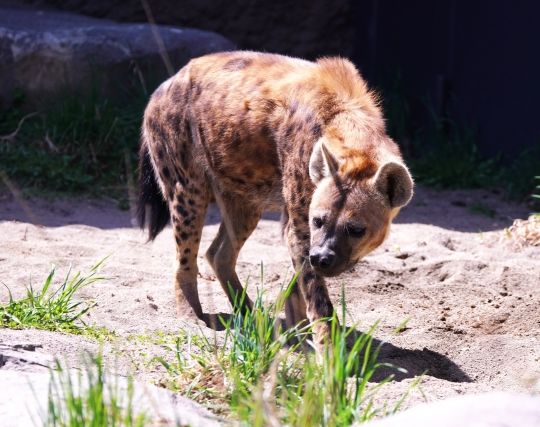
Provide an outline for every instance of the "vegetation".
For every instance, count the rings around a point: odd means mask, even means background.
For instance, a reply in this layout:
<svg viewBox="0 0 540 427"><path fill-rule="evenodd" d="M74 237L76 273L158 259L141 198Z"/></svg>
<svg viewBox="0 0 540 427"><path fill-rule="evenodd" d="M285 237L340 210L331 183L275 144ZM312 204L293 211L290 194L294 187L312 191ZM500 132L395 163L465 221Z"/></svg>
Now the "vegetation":
<svg viewBox="0 0 540 427"><path fill-rule="evenodd" d="M162 384L205 404L211 410L231 417L245 425L261 426L276 423L294 426L316 425L329 426L346 426L398 410L406 395L390 406L374 404L377 390L391 380L391 376L377 383L370 383L379 367L392 367L378 361L379 349L372 343L375 326L360 334L344 325L345 303L342 297L342 322L335 316L326 320L331 326L332 339L320 355L311 350L311 325L300 325L290 329L285 328L279 315L283 309L286 299L296 282L296 275L279 295L275 302L263 305L263 291L258 291L253 310L245 313L236 308L228 319L222 319L226 334L221 342L212 342L206 337L181 331L174 336L166 333L126 336L127 341L169 348L169 357L152 357L151 361L165 367L167 375ZM115 376L108 378L101 355L86 356L86 367L76 375L57 361L51 377L45 426L142 426L151 421L145 414L136 412L133 407L133 384L131 378L119 384ZM102 328L87 326L81 318L93 305L75 300L74 296L81 288L102 279L97 274L102 260L85 275L68 273L58 286L54 286L55 268L50 271L39 291L29 285L24 298L14 299L8 287L9 301L0 307L0 326L12 328L29 327L80 334L89 334L99 339L115 335Z"/></svg>
<svg viewBox="0 0 540 427"><path fill-rule="evenodd" d="M120 104L98 96L97 91L92 91L84 96L77 94L66 94L62 101L53 104L50 110L27 113L29 107L25 106L23 95L19 95L10 109L0 111L0 169L13 181L27 191L44 190L49 192L74 194L83 191L94 195L105 194L125 197L128 175L134 173L131 166L136 159L136 151L139 140L140 126L145 100L141 95L130 103Z"/></svg>
<svg viewBox="0 0 540 427"><path fill-rule="evenodd" d="M8 303L0 306L0 327L19 329L24 328L33 328L81 334L85 333L98 336L103 334L102 328L98 328L86 325L81 318L91 309L92 305L82 301L76 301L74 295L82 288L104 278L98 276L98 271L104 260L102 260L92 267L87 275L83 275L79 272L72 276L70 268L61 284L53 290L53 281L56 271L53 267L39 290L34 289L31 283L26 289L26 296L20 299L14 299L10 289L4 283L9 295Z"/></svg>
<svg viewBox="0 0 540 427"><path fill-rule="evenodd" d="M475 142L474 132L470 129L462 129L452 122L446 129L443 123L436 123L435 127L425 136L420 135L414 142L413 148L414 152L423 152L419 157L413 156L410 162L413 174L419 182L432 186L447 188L479 188L493 186L493 178L497 173L498 159L482 157Z"/></svg>
<svg viewBox="0 0 540 427"><path fill-rule="evenodd" d="M332 339L319 358L313 351L299 351L310 347L310 328L306 324L286 331L277 315L281 310L287 294L295 283L295 277L273 304L263 305L263 292L258 292L252 311L247 313L235 309L231 318L225 322L226 330L225 343L219 344L200 337L180 338L172 349L175 360L157 359L168 371L167 386L182 391L217 412L232 416L244 425L256 426L275 425L305 426L310 425L333 426L344 426L366 421L374 417L398 410L405 396L391 407L377 407L374 403L374 395L391 377L385 379L377 384L368 383L376 371L383 366L388 366L377 361L379 350L373 343L374 326L365 333L357 334L353 329L340 325L336 315L331 319Z"/></svg>
<svg viewBox="0 0 540 427"><path fill-rule="evenodd" d="M330 320L332 339L320 356L310 349L312 344L309 339L311 330L307 324L286 331L277 315L282 309L287 294L295 283L295 277L275 302L263 306L263 292L259 291L252 311L245 313L235 309L231 317L223 323L226 328L224 341L217 343L201 335L192 335L181 331L170 348L170 357L153 359L166 368L167 376L164 385L204 404L213 411L230 417L242 425L256 426L277 425L304 426L347 426L398 411L408 393L392 404L375 403L378 390L391 380L390 376L377 383L372 380L379 367L392 367L378 361L379 349L373 341L374 326L364 333L359 333L339 322L336 315ZM124 382L106 372L101 355L93 356L86 355L86 367L75 375L58 361L51 375L45 426L141 426L151 424L151 418L134 408L133 382L131 377ZM168 346L171 336L164 335L155 342ZM147 341L147 337L131 336L130 339ZM418 378L411 387L415 387L422 378ZM342 297L343 315L345 317L345 305Z"/></svg>
<svg viewBox="0 0 540 427"><path fill-rule="evenodd" d="M119 384L119 378L108 375L103 365L102 356L86 356L86 367L77 374L67 369L57 360L55 370L51 370L47 409L44 425L48 427L107 427L111 426L122 427L140 427L150 424L150 419L145 413L136 411L133 406L133 380L128 376L126 384Z"/></svg>
<svg viewBox="0 0 540 427"><path fill-rule="evenodd" d="M66 93L64 98L47 111L34 111L25 103L23 94L19 94L10 109L0 110L0 172L28 192L76 193L85 192L94 195L106 194L117 199L121 207L127 207L127 188L133 177L142 115L147 99L146 91L141 90L127 102L120 103L100 96L96 89L83 94ZM478 148L474 129L428 108L432 124L422 127L413 124L410 106L401 81L397 81L383 97L390 134L400 142L417 181L428 185L446 188L502 188L509 197L523 200L529 197L535 187L533 177L540 168L540 144L525 151L514 159L505 159L501 156L483 157Z"/></svg>
<svg viewBox="0 0 540 427"><path fill-rule="evenodd" d="M477 136L474 127L452 118L450 114L437 112L426 102L425 112L430 119L425 126L415 126L410 105L410 98L405 94L401 80L398 76L388 90L383 91L384 108L388 123L388 130L391 136L399 141L416 181L423 184L443 188L465 189L470 188L485 188L502 189L508 198L524 201L528 199L534 188L534 176L540 168L540 142L512 158L505 158L501 155L491 156L482 155L477 144Z"/></svg>

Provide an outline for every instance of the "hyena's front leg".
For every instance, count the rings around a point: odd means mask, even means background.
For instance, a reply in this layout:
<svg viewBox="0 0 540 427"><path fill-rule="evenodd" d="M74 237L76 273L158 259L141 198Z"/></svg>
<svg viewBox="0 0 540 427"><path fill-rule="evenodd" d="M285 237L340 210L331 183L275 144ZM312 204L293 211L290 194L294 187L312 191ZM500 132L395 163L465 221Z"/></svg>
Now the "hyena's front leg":
<svg viewBox="0 0 540 427"><path fill-rule="evenodd" d="M310 243L307 211L303 213L290 215L286 230L287 242L292 260L296 271L300 271L296 288L291 295L286 308L287 320L289 324L303 320L306 316L310 322L314 322L315 344L319 349L330 337L330 327L328 321L323 320L332 316L333 308L323 277L316 273L309 263L309 255ZM303 298L302 303L297 299Z"/></svg>

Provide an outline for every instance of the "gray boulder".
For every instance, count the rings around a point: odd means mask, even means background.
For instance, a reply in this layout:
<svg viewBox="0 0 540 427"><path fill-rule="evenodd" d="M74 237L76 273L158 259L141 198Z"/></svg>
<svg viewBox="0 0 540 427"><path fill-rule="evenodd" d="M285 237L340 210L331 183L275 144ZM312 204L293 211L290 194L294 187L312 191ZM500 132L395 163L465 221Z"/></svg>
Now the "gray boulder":
<svg viewBox="0 0 540 427"><path fill-rule="evenodd" d="M33 101L41 105L45 102L44 95L72 88L86 88L97 85L103 93L129 93L135 84L149 91L153 85L175 72L192 58L216 51L232 50L235 46L222 36L208 31L164 26L152 26L146 23L136 24L121 24L110 20L90 18L71 13L0 7L0 96L4 102L9 101L16 88L20 88Z"/></svg>
<svg viewBox="0 0 540 427"><path fill-rule="evenodd" d="M51 377L49 373L39 372L23 372L7 370L0 370L0 417L2 427L14 427L40 425L46 420ZM152 385L135 382L133 386L132 406L135 414L144 413L149 420L157 425L170 426L217 427L225 424L198 404L188 399ZM116 398L120 398L119 404L123 406L128 404L127 398L128 382L126 378L119 376L110 379L106 386L106 391L112 386L117 394ZM74 370L70 372L71 381L80 393L84 393L87 387L83 377L79 387L80 376L78 371Z"/></svg>
<svg viewBox="0 0 540 427"><path fill-rule="evenodd" d="M18 344L10 345L0 342L0 426L5 427L14 427L43 425L47 415L47 405L50 392L62 399L63 388L69 380L73 385L73 390L79 395L84 395L89 385L89 377L84 369L92 369L91 366L81 370L73 369L51 376L50 367L55 366L54 356L35 351L38 346L30 344ZM186 398L162 388L136 381L133 385L131 402L134 414L144 413L151 425L170 426L216 427L228 424L223 420L219 419L201 406ZM120 406L126 408L129 403L127 398L130 387L127 377L106 373L105 391L113 390ZM105 395L105 399L111 398L110 391ZM51 378L55 379L51 388Z"/></svg>
<svg viewBox="0 0 540 427"><path fill-rule="evenodd" d="M456 397L436 402L422 404L387 418L361 425L367 427L481 427L540 427L540 397L502 392L494 392L477 395L468 395Z"/></svg>
<svg viewBox="0 0 540 427"><path fill-rule="evenodd" d="M54 365L54 358L50 355L35 351L42 346L29 343L7 344L0 342L0 370L25 371L34 371L45 370L45 371Z"/></svg>

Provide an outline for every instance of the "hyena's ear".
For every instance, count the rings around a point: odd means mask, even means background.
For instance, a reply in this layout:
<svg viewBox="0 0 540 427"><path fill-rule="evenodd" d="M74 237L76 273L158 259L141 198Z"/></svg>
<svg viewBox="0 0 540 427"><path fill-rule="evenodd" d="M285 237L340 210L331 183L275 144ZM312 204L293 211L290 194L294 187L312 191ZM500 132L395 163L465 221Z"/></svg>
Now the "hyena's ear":
<svg viewBox="0 0 540 427"><path fill-rule="evenodd" d="M375 186L381 193L387 197L392 208L404 207L410 200L413 194L413 180L407 168L402 164L394 162L388 162L381 167L377 173L375 179Z"/></svg>
<svg viewBox="0 0 540 427"><path fill-rule="evenodd" d="M310 158L309 167L309 174L311 179L314 184L318 184L323 178L336 175L339 167L338 159L329 151L322 138L315 144Z"/></svg>

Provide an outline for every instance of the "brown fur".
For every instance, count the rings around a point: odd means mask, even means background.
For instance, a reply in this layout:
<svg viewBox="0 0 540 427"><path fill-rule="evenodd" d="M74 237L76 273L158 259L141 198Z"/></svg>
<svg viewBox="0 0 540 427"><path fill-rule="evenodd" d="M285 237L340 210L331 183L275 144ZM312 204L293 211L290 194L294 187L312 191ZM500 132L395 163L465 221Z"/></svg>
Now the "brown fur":
<svg viewBox="0 0 540 427"><path fill-rule="evenodd" d="M351 63L341 58L325 58L314 63L282 56L249 52L231 52L209 55L193 60L176 75L161 85L152 96L144 115L142 152L148 151L161 190L170 210L177 248L176 296L179 312L203 316L197 290L197 256L205 212L210 202L217 201L225 219L206 256L231 301L242 288L234 269L238 253L265 209L282 209L286 219L284 234L295 268L302 271L298 284L287 304L287 316L292 324L307 318L312 321L331 315L333 311L323 277L341 273L383 242L388 232L390 222L412 194L412 181L401 159L398 147L385 133L383 118L376 99ZM336 266L326 272L310 265L310 250L331 246L337 254ZM365 236L353 239L350 235L353 226L365 228ZM322 322L317 328L320 342L329 332ZM324 226L317 228L312 224L316 215L324 215Z"/></svg>

